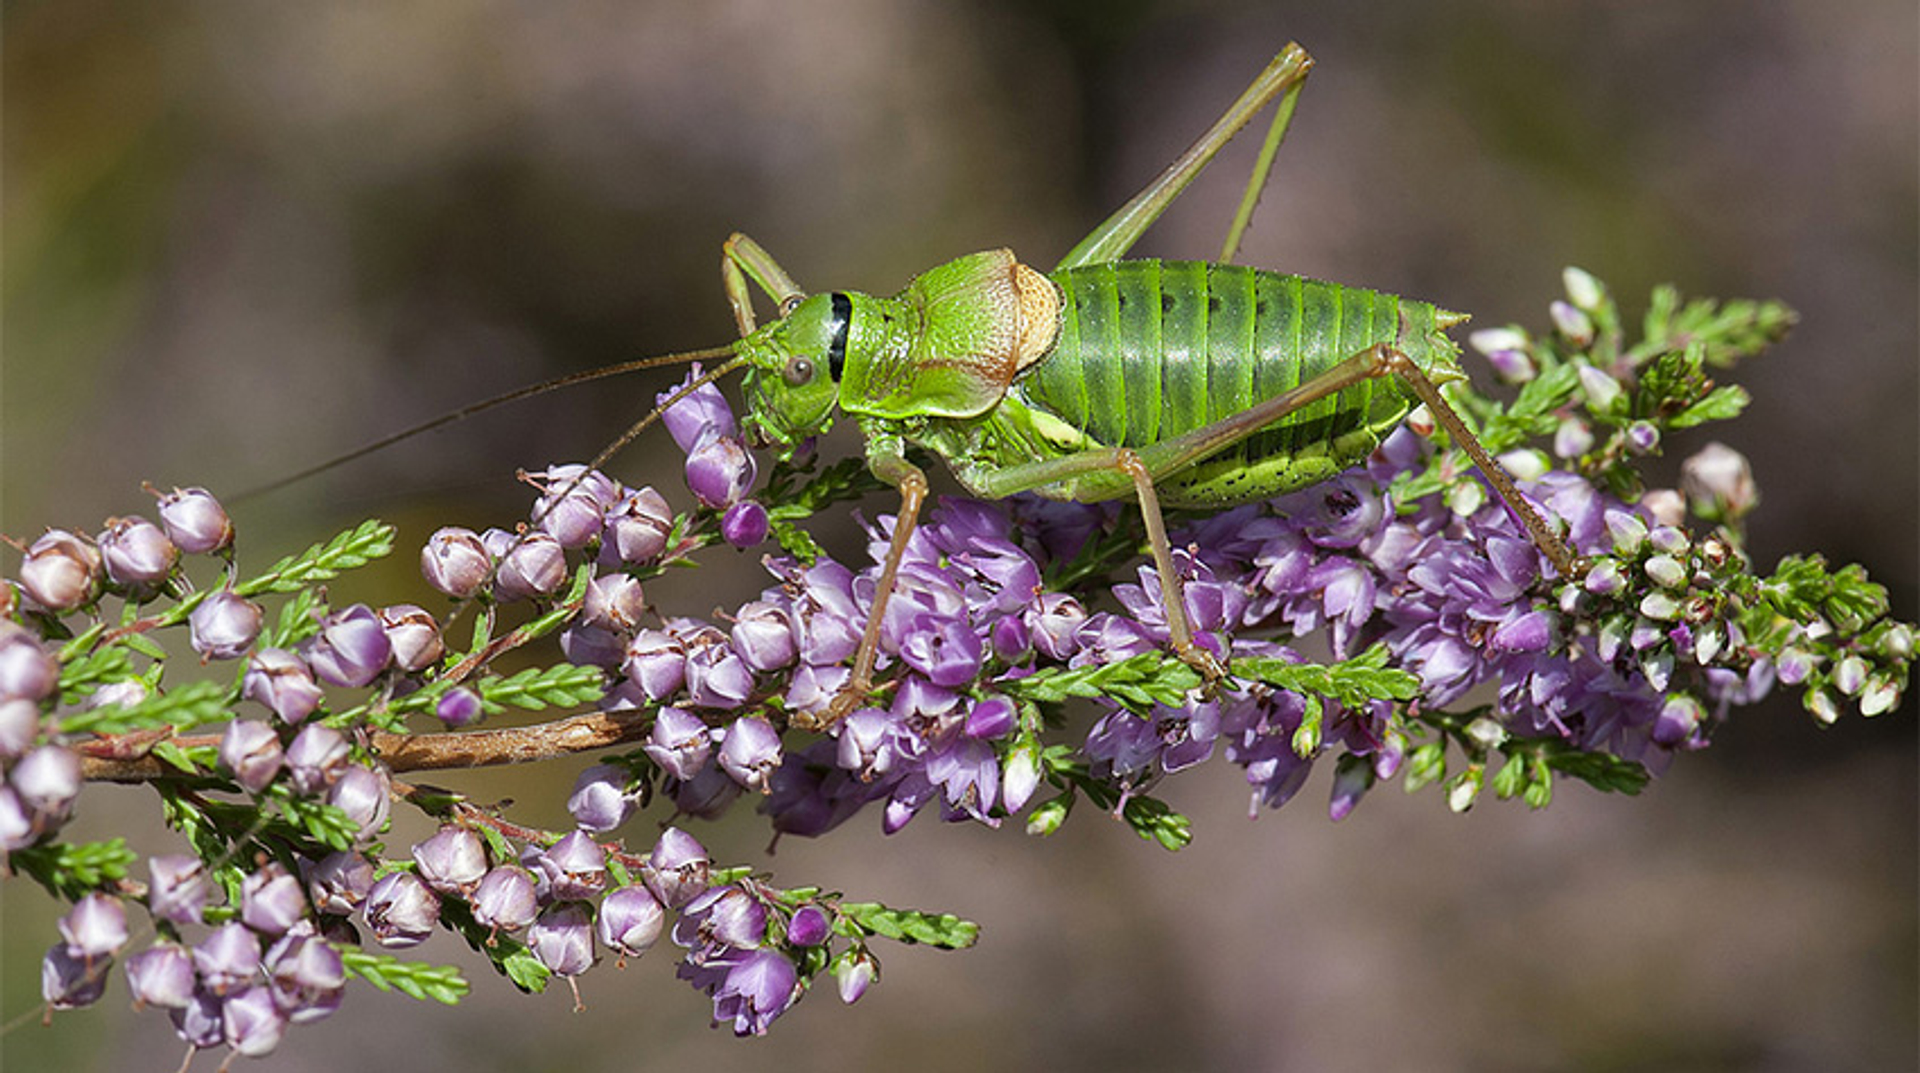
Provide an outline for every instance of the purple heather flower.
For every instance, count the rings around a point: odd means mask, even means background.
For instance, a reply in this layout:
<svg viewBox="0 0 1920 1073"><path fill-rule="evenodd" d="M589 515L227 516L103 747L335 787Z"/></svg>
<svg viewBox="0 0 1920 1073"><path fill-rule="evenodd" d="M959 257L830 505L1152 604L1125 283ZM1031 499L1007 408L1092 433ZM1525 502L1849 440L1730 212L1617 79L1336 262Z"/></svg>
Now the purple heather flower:
<svg viewBox="0 0 1920 1073"><path fill-rule="evenodd" d="M1044 774L1041 767L1038 743L1030 738L1022 738L1006 756L1001 777L1002 804L1007 813L1014 814L1023 809L1039 786Z"/></svg>
<svg viewBox="0 0 1920 1073"><path fill-rule="evenodd" d="M629 775L626 769L615 765L600 764L584 769L577 778L572 793L567 802L567 809L581 829L598 833L614 830L624 824L639 807L639 790L628 790Z"/></svg>
<svg viewBox="0 0 1920 1073"><path fill-rule="evenodd" d="M26 595L42 607L57 613L73 610L86 604L96 595L103 575L103 566L100 552L88 539L64 530L51 529L28 547L20 567L19 582Z"/></svg>
<svg viewBox="0 0 1920 1073"><path fill-rule="evenodd" d="M873 790L850 774L833 768L837 744L833 739L818 739L796 754L796 762L784 764L774 774L762 808L770 817L776 832L815 837L837 827L866 804Z"/></svg>
<svg viewBox="0 0 1920 1073"><path fill-rule="evenodd" d="M184 1009L193 997L195 978L192 956L186 947L174 942L160 942L128 958L125 968L130 990L137 1004L173 1009Z"/></svg>
<svg viewBox="0 0 1920 1073"><path fill-rule="evenodd" d="M259 967L262 952L260 942L255 934L239 922L230 922L216 928L193 948L193 960L201 985L216 995L223 996L250 983Z"/></svg>
<svg viewBox="0 0 1920 1073"><path fill-rule="evenodd" d="M685 666L687 703L692 706L727 710L738 707L752 693L753 677L751 670L717 630L704 632L691 640Z"/></svg>
<svg viewBox="0 0 1920 1073"><path fill-rule="evenodd" d="M479 535L468 529L457 527L447 527L436 531L423 547L421 554L421 568L426 581L436 589L458 600L475 596L492 576L493 559Z"/></svg>
<svg viewBox="0 0 1920 1073"><path fill-rule="evenodd" d="M902 627L894 612L895 606L910 605L912 601L903 593L896 593L887 610L883 638L887 637L888 627L896 627L905 633L895 632L890 638L902 661L937 685L950 687L962 685L978 676L986 653L981 638L963 618L951 618L930 614L910 620Z"/></svg>
<svg viewBox="0 0 1920 1073"><path fill-rule="evenodd" d="M241 919L247 926L264 935L275 936L284 934L307 915L307 902L299 880L277 864L270 864L243 877L241 885Z"/></svg>
<svg viewBox="0 0 1920 1073"><path fill-rule="evenodd" d="M284 753L276 731L264 721L237 718L226 728L219 750L220 764L249 792L258 794L275 779L283 765Z"/></svg>
<svg viewBox="0 0 1920 1073"><path fill-rule="evenodd" d="M484 715L484 704L479 694L468 687L460 686L449 690L436 702L435 715L448 729L460 729L477 723Z"/></svg>
<svg viewBox="0 0 1920 1073"><path fill-rule="evenodd" d="M10 786L0 785L0 853L8 853L31 846L43 832L38 828L31 810Z"/></svg>
<svg viewBox="0 0 1920 1073"><path fill-rule="evenodd" d="M517 865L502 865L491 869L480 881L470 899L476 921L489 928L498 931L517 931L532 923L539 910L534 876L524 868Z"/></svg>
<svg viewBox="0 0 1920 1073"><path fill-rule="evenodd" d="M263 611L259 605L223 588L210 594L189 614L190 646L205 660L227 660L243 655L258 637L262 625Z"/></svg>
<svg viewBox="0 0 1920 1073"><path fill-rule="evenodd" d="M801 665L787 680L785 702L790 711L818 714L824 712L833 702L851 677L851 669L845 666L821 666L809 663Z"/></svg>
<svg viewBox="0 0 1920 1073"><path fill-rule="evenodd" d="M723 770L744 788L765 794L772 774L783 762L781 735L764 719L750 716L737 719L728 728L718 754L718 761Z"/></svg>
<svg viewBox="0 0 1920 1073"><path fill-rule="evenodd" d="M660 700L675 694L684 686L686 679L687 649L684 640L664 631L640 629L627 647L627 658L623 666L624 675L642 690L649 700Z"/></svg>
<svg viewBox="0 0 1920 1073"><path fill-rule="evenodd" d="M1635 455L1647 455L1657 451L1661 441L1661 434L1658 426L1651 422L1642 420L1633 422L1626 430L1626 441L1629 448Z"/></svg>
<svg viewBox="0 0 1920 1073"><path fill-rule="evenodd" d="M619 888L607 894L600 904L597 917L597 929L600 942L623 957L641 957L657 940L664 926L664 911L659 901L643 886L631 885Z"/></svg>
<svg viewBox="0 0 1920 1073"><path fill-rule="evenodd" d="M1595 440L1591 427L1585 421L1569 415L1560 421L1554 434L1554 454L1561 459L1577 459L1593 448Z"/></svg>
<svg viewBox="0 0 1920 1073"><path fill-rule="evenodd" d="M831 922L826 912L816 905L808 904L796 910L786 926L787 941L793 945L803 947L817 946L830 936Z"/></svg>
<svg viewBox="0 0 1920 1073"><path fill-rule="evenodd" d="M124 679L103 684L82 703L87 710L96 710L115 707L125 708L140 704L152 694L146 683L138 679Z"/></svg>
<svg viewBox="0 0 1920 1073"><path fill-rule="evenodd" d="M749 499L742 499L728 507L721 521L720 530L723 539L736 548L745 549L756 547L766 540L770 530L770 519L766 508L756 501Z"/></svg>
<svg viewBox="0 0 1920 1073"><path fill-rule="evenodd" d="M222 1004L222 1022L223 1038L234 1053L249 1057L260 1057L272 1052L283 1038L288 1022L287 1018L275 1004L272 991L266 985L256 985L241 990L227 997Z"/></svg>
<svg viewBox="0 0 1920 1073"><path fill-rule="evenodd" d="M866 782L872 782L889 773L899 754L898 743L901 735L900 720L891 713L869 708L853 711L841 722L836 745L838 766Z"/></svg>
<svg viewBox="0 0 1920 1073"><path fill-rule="evenodd" d="M1681 486L1695 514L1709 521L1736 521L1752 511L1759 501L1759 493L1747 459L1739 452L1717 441L1710 443L1682 463Z"/></svg>
<svg viewBox="0 0 1920 1073"><path fill-rule="evenodd" d="M1524 383L1533 379L1537 374L1537 369L1528 353L1521 349L1498 349L1485 353L1488 361L1501 381L1515 384Z"/></svg>
<svg viewBox="0 0 1920 1073"><path fill-rule="evenodd" d="M689 780L704 768L711 754L712 734L703 720L681 708L668 706L659 708L645 750L648 756L665 772L676 779Z"/></svg>
<svg viewBox="0 0 1920 1073"><path fill-rule="evenodd" d="M10 760L21 755L31 748L38 737L41 725L42 713L38 704L28 699L15 697L0 700L0 760Z"/></svg>
<svg viewBox="0 0 1920 1073"><path fill-rule="evenodd" d="M619 668L626 658L626 638L594 625L575 623L562 631L559 640L562 653L568 662L582 666L595 666L610 670Z"/></svg>
<svg viewBox="0 0 1920 1073"><path fill-rule="evenodd" d="M579 466L555 466L543 474L527 478L543 491L532 514L539 530L553 537L564 549L579 549L600 536L604 524L606 508L615 498L616 486L609 478L597 472L583 474Z"/></svg>
<svg viewBox="0 0 1920 1073"><path fill-rule="evenodd" d="M276 648L258 650L250 656L242 685L242 695L265 706L286 724L299 724L315 711L323 698L323 692L305 663L291 652Z"/></svg>
<svg viewBox="0 0 1920 1073"><path fill-rule="evenodd" d="M110 519L97 541L108 578L118 585L140 588L153 586L167 578L179 560L179 550L160 527L140 516Z"/></svg>
<svg viewBox="0 0 1920 1073"><path fill-rule="evenodd" d="M772 671L792 664L798 653L792 614L784 607L766 600L755 600L740 607L730 633L733 648L747 667L758 672Z"/></svg>
<svg viewBox="0 0 1920 1073"><path fill-rule="evenodd" d="M36 824L44 831L64 823L82 786L80 763L77 755L63 747L49 744L36 747L21 757L7 774L7 780L23 805L33 813Z"/></svg>
<svg viewBox="0 0 1920 1073"><path fill-rule="evenodd" d="M1329 808L1330 821L1338 822L1350 815L1368 789L1373 785L1374 777L1371 768L1358 757L1351 754L1342 758L1336 769Z"/></svg>
<svg viewBox="0 0 1920 1073"><path fill-rule="evenodd" d="M725 979L713 993L716 1023L731 1021L736 1036L764 1035L776 1019L797 1000L803 990L794 963L779 953L764 949L746 953L728 969Z"/></svg>
<svg viewBox="0 0 1920 1073"><path fill-rule="evenodd" d="M349 764L328 789L327 803L342 810L360 829L356 840L364 842L374 839L386 822L390 807L390 777L384 768Z"/></svg>
<svg viewBox="0 0 1920 1073"><path fill-rule="evenodd" d="M1576 347L1583 347L1592 342L1594 335L1594 327L1590 318L1579 308L1568 302L1555 299L1549 306L1549 315L1557 331ZM1605 402L1595 400L1596 406L1605 406Z"/></svg>
<svg viewBox="0 0 1920 1073"><path fill-rule="evenodd" d="M1063 661L1072 658L1078 650L1078 634L1089 615L1079 601L1068 595L1057 593L1043 593L1032 608L1025 612L1024 619L1031 633L1035 647L1050 660Z"/></svg>
<svg viewBox="0 0 1920 1073"><path fill-rule="evenodd" d="M597 575L588 583L578 622L618 635L629 635L637 627L646 607L644 595L640 582L624 572Z"/></svg>
<svg viewBox="0 0 1920 1073"><path fill-rule="evenodd" d="M754 457L737 437L715 434L704 439L689 451L685 468L686 478L689 488L700 502L709 509L720 510L740 502L751 488L757 475L757 467Z"/></svg>
<svg viewBox="0 0 1920 1073"><path fill-rule="evenodd" d="M154 917L176 924L199 923L211 892L211 882L201 860L181 854L149 858L148 910Z"/></svg>
<svg viewBox="0 0 1920 1073"><path fill-rule="evenodd" d="M113 955L128 941L128 933L124 907L120 899L98 892L91 892L82 896L58 922L58 931L72 952L79 957L90 959Z"/></svg>
<svg viewBox="0 0 1920 1073"><path fill-rule="evenodd" d="M663 496L650 486L627 494L606 511L600 558L601 565L611 567L627 564L639 565L651 563L666 550L666 542L672 530L675 514Z"/></svg>
<svg viewBox="0 0 1920 1073"><path fill-rule="evenodd" d="M579 901L561 901L543 910L527 931L526 945L537 960L556 975L565 977L578 976L592 967L594 956L592 910Z"/></svg>
<svg viewBox="0 0 1920 1073"><path fill-rule="evenodd" d="M393 872L375 882L364 903L363 910L374 939L384 947L403 948L417 945L430 936L439 918L440 898L418 877L408 872Z"/></svg>
<svg viewBox="0 0 1920 1073"><path fill-rule="evenodd" d="M338 851L323 858L311 868L307 876L308 888L314 907L322 913L345 915L357 910L364 902L375 880L372 863L360 853Z"/></svg>
<svg viewBox="0 0 1920 1073"><path fill-rule="evenodd" d="M774 572L800 593L789 608L795 625L800 659L809 665L828 665L840 663L853 655L859 643L864 621L854 602L852 593L853 575L844 565L824 559L812 567L800 572L789 565L777 566Z"/></svg>
<svg viewBox="0 0 1920 1073"><path fill-rule="evenodd" d="M1026 661L1032 649L1031 633L1024 619L1011 616L996 618L989 629L988 642L992 655L1007 664L1018 664Z"/></svg>
<svg viewBox="0 0 1920 1073"><path fill-rule="evenodd" d="M360 603L321 617L319 635L306 642L305 659L319 680L331 685L360 689L371 683L387 666L391 659L392 647L380 618L371 608Z"/></svg>
<svg viewBox="0 0 1920 1073"><path fill-rule="evenodd" d="M332 786L348 768L351 762L350 747L346 737L336 729L316 723L302 727L285 750L285 761L291 786L300 795L314 795Z"/></svg>
<svg viewBox="0 0 1920 1073"><path fill-rule="evenodd" d="M660 836L642 869L642 875L648 889L669 909L683 908L708 887L711 860L707 852L697 839L676 827L668 827Z"/></svg>
<svg viewBox="0 0 1920 1073"><path fill-rule="evenodd" d="M759 947L766 942L768 910L759 900L742 888L732 885L710 888L683 908L671 932L674 943L690 950L696 959L707 959L725 953L719 948L748 949Z"/></svg>
<svg viewBox="0 0 1920 1073"><path fill-rule="evenodd" d="M863 951L855 950L834 961L833 966L839 996L844 1003L850 1005L858 1001L877 978L878 972L877 962Z"/></svg>
<svg viewBox="0 0 1920 1073"><path fill-rule="evenodd" d="M449 894L462 894L471 890L486 873L488 866L486 848L479 835L469 829L455 825L443 825L434 835L414 846L411 852L421 879L438 892Z"/></svg>
<svg viewBox="0 0 1920 1073"><path fill-rule="evenodd" d="M204 488L185 488L158 495L157 510L167 535L182 553L195 555L210 554L224 550L233 542L234 530L230 519L220 502Z"/></svg>
<svg viewBox="0 0 1920 1073"><path fill-rule="evenodd" d="M65 943L55 943L47 952L42 961L42 996L53 1010L81 1008L96 1002L104 994L111 958L87 958L72 950Z"/></svg>
<svg viewBox="0 0 1920 1073"><path fill-rule="evenodd" d="M703 819L718 819L741 794L742 788L715 763L710 763L689 780L669 780L665 791L679 813Z"/></svg>
<svg viewBox="0 0 1920 1073"><path fill-rule="evenodd" d="M562 544L546 533L535 531L506 536L496 551L500 559L494 590L497 598L504 603L554 593L567 582L569 569Z"/></svg>
<svg viewBox="0 0 1920 1073"><path fill-rule="evenodd" d="M1661 708L1650 734L1652 740L1658 744L1671 747L1683 745L1694 738L1705 718L1705 713L1698 701L1686 694L1677 694L1668 698Z"/></svg>
<svg viewBox="0 0 1920 1073"><path fill-rule="evenodd" d="M197 990L184 1008L169 1009L169 1016L179 1037L193 1048L206 1050L224 1043L222 1005L220 998L205 990Z"/></svg>
<svg viewBox="0 0 1920 1073"><path fill-rule="evenodd" d="M404 671L417 672L435 664L445 652L438 621L426 610L411 604L401 604L381 609L377 614L390 645L392 662Z"/></svg>
<svg viewBox="0 0 1920 1073"><path fill-rule="evenodd" d="M530 862L544 880L552 898L558 900L584 900L597 896L606 883L606 852L586 831L575 829L533 857Z"/></svg>
<svg viewBox="0 0 1920 1073"><path fill-rule="evenodd" d="M1003 696L992 694L971 707L967 716L964 731L968 737L979 739L995 739L1005 735L1015 728L1017 721L1017 712L1012 702Z"/></svg>
<svg viewBox="0 0 1920 1073"><path fill-rule="evenodd" d="M0 699L18 698L37 701L51 694L58 682L59 670L57 662L41 642L25 629L10 622L0 621Z"/></svg>
<svg viewBox="0 0 1920 1073"><path fill-rule="evenodd" d="M316 935L289 934L268 951L265 960L268 982L276 1006L293 1024L308 1023L325 1018L337 1009L344 995L346 976L343 957L329 942Z"/></svg>
<svg viewBox="0 0 1920 1073"><path fill-rule="evenodd" d="M691 452L702 440L711 436L737 437L739 432L731 406L717 386L709 382L692 389L684 398L662 412L660 420L682 452ZM656 405L661 405L685 389L701 376L701 367L696 364L690 368L687 378L675 387L657 394Z"/></svg>

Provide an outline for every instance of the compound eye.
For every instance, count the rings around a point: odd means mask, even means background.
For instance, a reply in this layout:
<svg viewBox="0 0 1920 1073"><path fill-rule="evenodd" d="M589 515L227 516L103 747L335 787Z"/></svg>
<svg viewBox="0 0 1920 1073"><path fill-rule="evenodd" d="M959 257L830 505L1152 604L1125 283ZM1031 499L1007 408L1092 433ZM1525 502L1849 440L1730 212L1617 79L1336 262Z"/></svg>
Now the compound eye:
<svg viewBox="0 0 1920 1073"><path fill-rule="evenodd" d="M787 297L779 303L779 313L782 318L790 315L804 300L805 295L795 294Z"/></svg>
<svg viewBox="0 0 1920 1073"><path fill-rule="evenodd" d="M815 378L815 365L810 358L803 356L793 356L787 363L783 371L783 378L788 385L795 388L804 387Z"/></svg>

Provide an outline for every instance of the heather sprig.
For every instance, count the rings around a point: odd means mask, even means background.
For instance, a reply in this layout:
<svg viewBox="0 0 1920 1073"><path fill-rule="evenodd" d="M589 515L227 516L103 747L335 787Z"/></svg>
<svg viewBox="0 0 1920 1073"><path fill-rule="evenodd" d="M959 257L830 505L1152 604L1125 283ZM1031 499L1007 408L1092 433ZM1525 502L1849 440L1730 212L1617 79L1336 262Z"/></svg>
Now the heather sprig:
<svg viewBox="0 0 1920 1073"><path fill-rule="evenodd" d="M62 1009L97 1001L120 954L136 999L167 1010L187 1044L262 1055L293 1025L330 1014L349 975L416 997L455 1003L469 987L457 970L395 955L445 927L518 988L539 992L560 976L573 991L608 950L621 962L662 946L679 951L678 975L711 999L714 1022L759 1035L829 973L847 1003L878 979L880 939L955 949L973 944L978 927L948 913L898 909L715 862L687 826L752 800L776 834L815 837L867 812L890 834L922 815L1048 835L1078 810L1111 816L1169 850L1192 839L1191 823L1155 794L1160 782L1221 757L1245 779L1252 813L1289 802L1324 763L1331 818L1342 819L1379 783L1440 787L1450 809L1466 810L1486 791L1543 808L1561 777L1629 795L1775 686L1795 688L1820 722L1895 708L1909 676L1915 636L1861 569L1798 555L1761 574L1742 549L1758 486L1743 458L1718 443L1692 450L1679 489L1647 488L1637 464L1745 406L1743 390L1713 378L1783 334L1793 315L1775 303L1686 301L1660 290L1635 337L1599 281L1570 269L1546 333L1495 327L1471 336L1514 395L1505 403L1456 383L1449 395L1580 557L1577 576L1559 578L1481 477L1419 411L1359 468L1274 501L1170 519L1189 622L1230 674L1213 687L1169 650L1165 611L1135 510L1106 504L938 499L912 534L878 632L877 687L823 732L807 732L847 686L896 518L870 517L863 561L837 562L809 534L810 519L882 489L860 458L758 457L717 386L675 388L662 423L686 456L685 503L575 464L522 475L537 493L527 518L511 528L443 527L420 550L421 571L447 606L334 607L323 584L392 551L393 530L371 521L250 576L219 500L197 488L162 495L159 523L113 518L98 537L54 529L23 548L18 578L0 589L0 845L11 868L75 906L44 964L45 1001ZM410 772L585 756L567 803L573 830L529 828L490 804L409 782ZM61 839L88 780L147 784L179 840L156 848ZM755 599L708 619L652 604L647 587L663 571L754 548L769 582ZM411 848L384 841L393 807L431 815L439 830ZM169 682L182 636L194 661L228 671ZM509 651L535 664L509 673L494 666Z"/></svg>

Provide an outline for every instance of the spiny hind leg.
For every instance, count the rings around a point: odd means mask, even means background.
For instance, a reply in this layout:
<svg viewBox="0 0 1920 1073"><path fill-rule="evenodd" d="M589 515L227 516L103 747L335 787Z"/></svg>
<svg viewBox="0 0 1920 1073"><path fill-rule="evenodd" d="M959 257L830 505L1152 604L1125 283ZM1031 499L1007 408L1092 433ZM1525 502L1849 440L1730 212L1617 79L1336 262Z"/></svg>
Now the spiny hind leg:
<svg viewBox="0 0 1920 1073"><path fill-rule="evenodd" d="M1250 182L1225 243L1221 261L1231 261L1269 173L1274 156L1288 126L1299 92L1314 62L1300 46L1291 43L1279 53L1218 121L1149 185L1098 226L1060 261L1059 269L1119 260L1225 145L1277 96L1280 102Z"/></svg>
<svg viewBox="0 0 1920 1073"><path fill-rule="evenodd" d="M1199 645L1186 612L1182 582L1174 560L1154 482L1159 473L1133 448L1103 448L1083 451L1053 459L1007 467L991 472L974 472L969 477L983 494L997 498L1056 484L1083 489L1090 500L1117 497L1129 484L1139 503L1147 531L1150 556L1154 561L1168 626L1169 645L1177 656L1200 674L1210 691L1229 676L1219 657Z"/></svg>

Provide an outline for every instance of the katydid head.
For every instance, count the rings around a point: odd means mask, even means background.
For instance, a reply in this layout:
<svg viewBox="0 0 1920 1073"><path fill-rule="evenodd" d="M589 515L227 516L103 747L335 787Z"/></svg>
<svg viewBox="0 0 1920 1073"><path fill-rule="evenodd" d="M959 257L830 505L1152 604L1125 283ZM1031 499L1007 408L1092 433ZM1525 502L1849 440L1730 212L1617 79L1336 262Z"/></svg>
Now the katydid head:
<svg viewBox="0 0 1920 1073"><path fill-rule="evenodd" d="M737 352L748 366L743 381L748 410L743 422L749 438L786 456L804 440L829 429L838 397L838 380L845 361L853 300L846 293L837 292L804 298L780 319L765 326L737 343Z"/></svg>

